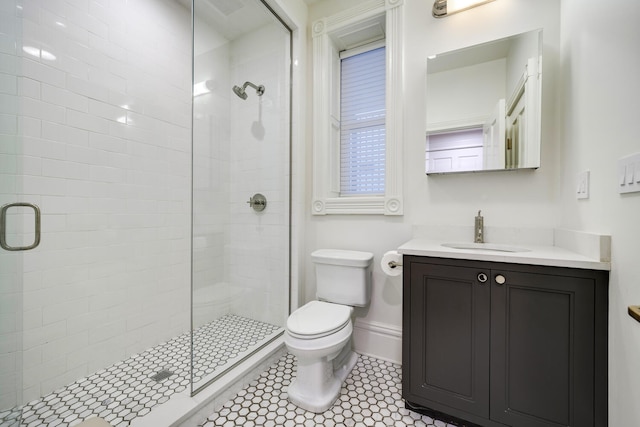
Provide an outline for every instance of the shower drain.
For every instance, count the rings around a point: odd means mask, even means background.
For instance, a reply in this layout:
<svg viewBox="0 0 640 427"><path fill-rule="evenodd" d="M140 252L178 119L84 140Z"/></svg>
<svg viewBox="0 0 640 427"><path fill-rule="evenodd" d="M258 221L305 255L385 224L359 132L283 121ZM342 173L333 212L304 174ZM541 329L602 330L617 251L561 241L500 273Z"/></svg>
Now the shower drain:
<svg viewBox="0 0 640 427"><path fill-rule="evenodd" d="M174 372L167 370L162 370L150 377L150 378L157 382L159 382L163 380L168 378L174 374Z"/></svg>

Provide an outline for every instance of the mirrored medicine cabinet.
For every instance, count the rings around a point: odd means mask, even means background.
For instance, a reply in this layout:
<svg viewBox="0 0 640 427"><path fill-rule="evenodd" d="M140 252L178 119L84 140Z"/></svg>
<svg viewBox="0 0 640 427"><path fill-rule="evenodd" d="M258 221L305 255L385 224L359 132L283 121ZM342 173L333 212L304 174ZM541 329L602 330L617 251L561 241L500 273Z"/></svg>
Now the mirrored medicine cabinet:
<svg viewBox="0 0 640 427"><path fill-rule="evenodd" d="M542 30L535 30L461 49L429 56L427 60L427 117L425 161L427 174L437 174L538 168L540 163L542 68Z"/></svg>

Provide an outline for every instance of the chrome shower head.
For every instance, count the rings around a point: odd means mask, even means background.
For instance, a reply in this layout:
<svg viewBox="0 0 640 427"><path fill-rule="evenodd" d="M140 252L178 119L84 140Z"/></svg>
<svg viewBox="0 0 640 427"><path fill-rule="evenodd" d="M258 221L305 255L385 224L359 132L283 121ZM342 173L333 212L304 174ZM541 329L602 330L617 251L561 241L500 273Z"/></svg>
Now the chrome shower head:
<svg viewBox="0 0 640 427"><path fill-rule="evenodd" d="M247 95L244 89L236 85L232 88L232 89L235 94L242 99L245 100L247 99Z"/></svg>
<svg viewBox="0 0 640 427"><path fill-rule="evenodd" d="M235 85L232 89L235 94L242 99L245 100L247 99L247 95L245 90L247 86L251 86L255 89L258 96L262 96L265 92L265 88L262 84L258 86L248 81L244 83L242 87Z"/></svg>

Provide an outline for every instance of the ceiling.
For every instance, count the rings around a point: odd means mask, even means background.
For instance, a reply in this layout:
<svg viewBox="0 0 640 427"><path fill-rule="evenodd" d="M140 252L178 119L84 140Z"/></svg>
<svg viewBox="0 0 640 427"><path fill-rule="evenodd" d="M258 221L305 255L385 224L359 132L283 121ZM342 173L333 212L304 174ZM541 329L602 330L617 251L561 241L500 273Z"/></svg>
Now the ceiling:
<svg viewBox="0 0 640 427"><path fill-rule="evenodd" d="M262 4L259 0L194 0L195 14L196 19L204 22L210 26L216 33L228 40L233 40L242 35L273 22L274 17L271 14ZM191 7L191 0L175 0L190 11Z"/></svg>

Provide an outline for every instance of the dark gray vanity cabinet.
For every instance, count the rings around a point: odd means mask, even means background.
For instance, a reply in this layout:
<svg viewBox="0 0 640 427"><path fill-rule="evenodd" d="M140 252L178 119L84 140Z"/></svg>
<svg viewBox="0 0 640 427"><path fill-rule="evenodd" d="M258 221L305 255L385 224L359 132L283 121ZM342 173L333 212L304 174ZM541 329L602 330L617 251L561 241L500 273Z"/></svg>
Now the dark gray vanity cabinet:
<svg viewBox="0 0 640 427"><path fill-rule="evenodd" d="M608 272L602 271L423 257L405 255L403 285L403 396L409 408L432 415L450 417L483 426L543 427L560 426L607 426L607 292Z"/></svg>

